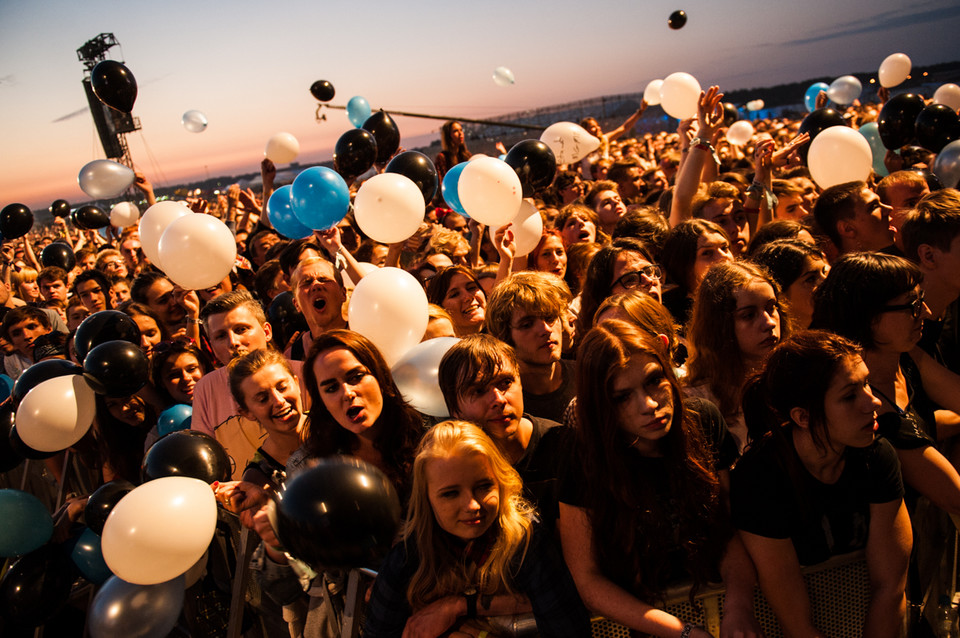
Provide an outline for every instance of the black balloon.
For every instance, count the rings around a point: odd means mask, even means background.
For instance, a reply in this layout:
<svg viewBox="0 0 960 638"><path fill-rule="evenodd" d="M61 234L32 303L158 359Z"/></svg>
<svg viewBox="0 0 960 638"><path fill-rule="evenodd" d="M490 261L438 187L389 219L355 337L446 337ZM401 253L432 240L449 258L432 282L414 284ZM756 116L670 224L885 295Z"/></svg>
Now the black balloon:
<svg viewBox="0 0 960 638"><path fill-rule="evenodd" d="M82 363L93 348L103 343L119 340L129 342L138 346L142 343L140 330L134 319L125 313L115 310L103 310L88 316L78 327L75 334L74 345L78 360Z"/></svg>
<svg viewBox="0 0 960 638"><path fill-rule="evenodd" d="M319 464L300 473L288 482L277 505L277 531L280 540L287 551L316 569L327 567L376 567L389 550L400 523L401 508L394 488L387 477L376 467L352 457L335 457L321 460Z"/></svg>
<svg viewBox="0 0 960 638"><path fill-rule="evenodd" d="M50 212L54 217L67 218L70 213L70 205L66 200L58 199L53 202L50 207Z"/></svg>
<svg viewBox="0 0 960 638"><path fill-rule="evenodd" d="M556 158L552 150L545 144L538 140L530 139L521 141L512 147L506 155L505 162L518 174L522 187L522 193L524 197L531 197L535 192L548 186L552 183L556 172Z"/></svg>
<svg viewBox="0 0 960 638"><path fill-rule="evenodd" d="M935 153L939 153L943 147L960 137L960 118L956 112L948 106L941 104L931 104L924 107L915 120L915 128L916 138L919 145Z"/></svg>
<svg viewBox="0 0 960 638"><path fill-rule="evenodd" d="M322 102L326 102L332 99L335 95L335 90L333 86L329 81L323 80L318 80L311 85L310 90L311 94L318 100Z"/></svg>
<svg viewBox="0 0 960 638"><path fill-rule="evenodd" d="M114 507L124 496L135 488L133 484L124 480L114 480L103 485L91 494L88 499L84 511L84 521L88 528L97 534L101 534L107 518Z"/></svg>
<svg viewBox="0 0 960 638"><path fill-rule="evenodd" d="M71 218L75 226L81 229L88 230L96 230L108 226L110 222L108 214L98 207L93 205L85 205L73 211Z"/></svg>
<svg viewBox="0 0 960 638"><path fill-rule="evenodd" d="M377 147L377 163L382 164L388 162L398 149L400 144L400 133L395 121L382 109L372 114L364 123L362 128L372 133L376 141Z"/></svg>
<svg viewBox="0 0 960 638"><path fill-rule="evenodd" d="M60 241L54 241L46 246L41 252L40 257L41 264L45 267L55 266L63 269L69 272L75 267L76 263L75 254L70 246Z"/></svg>
<svg viewBox="0 0 960 638"><path fill-rule="evenodd" d="M884 146L890 150L896 150L911 143L915 137L917 117L924 108L924 101L922 97L915 94L907 93L894 96L884 104L879 114L877 122L879 135Z"/></svg>
<svg viewBox="0 0 960 638"><path fill-rule="evenodd" d="M739 110L734 104L727 102L729 103L723 103L724 117L723 122L723 126L728 127L739 120Z"/></svg>
<svg viewBox="0 0 960 638"><path fill-rule="evenodd" d="M668 21L668 24L671 29L680 29L685 25L687 21L687 17L685 11L681 10L677 10L672 13L671 14Z"/></svg>
<svg viewBox="0 0 960 638"><path fill-rule="evenodd" d="M915 169L914 171L924 178L930 191L933 192L943 189L944 185L938 176L927 169Z"/></svg>
<svg viewBox="0 0 960 638"><path fill-rule="evenodd" d="M296 308L292 291L285 291L276 295L269 305L267 312L267 317L273 331L274 342L285 345L296 332L306 332L309 328L301 312Z"/></svg>
<svg viewBox="0 0 960 638"><path fill-rule="evenodd" d="M137 95L138 90L136 81L131 71L123 64L114 60L104 60L97 64L91 72L90 80L93 91L100 101L110 107L122 112L128 113L132 111Z"/></svg>
<svg viewBox="0 0 960 638"><path fill-rule="evenodd" d="M232 473L232 461L220 443L205 433L193 430L179 430L171 433L163 437L151 446L144 457L141 472L144 482L170 476L182 476L194 478L210 483L229 480Z"/></svg>
<svg viewBox="0 0 960 638"><path fill-rule="evenodd" d="M62 359L49 359L34 364L25 370L16 380L12 393L14 403L18 404L29 391L42 382L52 378L74 374L82 374L83 371L81 367L70 361Z"/></svg>
<svg viewBox="0 0 960 638"><path fill-rule="evenodd" d="M0 473L6 472L18 466L25 458L15 450L10 439L10 435L14 427L15 417L15 410L11 404L0 406Z"/></svg>
<svg viewBox="0 0 960 638"><path fill-rule="evenodd" d="M336 170L346 178L356 177L367 171L377 159L378 149L376 140L372 133L362 128L356 128L347 131L337 141L334 152L334 162Z"/></svg>
<svg viewBox="0 0 960 638"><path fill-rule="evenodd" d="M425 202L430 202L434 197L439 186L439 176L433 163L425 154L415 151L406 151L395 156L386 167L385 172L401 174L412 180L422 192Z"/></svg>
<svg viewBox="0 0 960 638"><path fill-rule="evenodd" d="M803 119L799 128L798 133L808 133L810 137L810 142L822 131L833 126L846 126L846 122L840 112L834 109L829 108L815 109ZM798 154L805 164L810 146L809 142L799 147Z"/></svg>
<svg viewBox="0 0 960 638"><path fill-rule="evenodd" d="M13 203L4 207L0 212L0 233L5 241L21 237L27 234L33 226L34 220L32 212L27 206L17 203Z"/></svg>
<svg viewBox="0 0 960 638"><path fill-rule="evenodd" d="M114 340L97 345L88 352L83 362L84 376L89 386L97 393L110 397L124 397L132 395L141 389L149 379L149 361L139 346L126 341Z"/></svg>
<svg viewBox="0 0 960 638"><path fill-rule="evenodd" d="M41 625L56 614L69 597L73 582L78 574L74 565L67 553L52 545L46 545L23 556L13 564L0 581L0 614L11 623L23 627L35 627Z"/></svg>

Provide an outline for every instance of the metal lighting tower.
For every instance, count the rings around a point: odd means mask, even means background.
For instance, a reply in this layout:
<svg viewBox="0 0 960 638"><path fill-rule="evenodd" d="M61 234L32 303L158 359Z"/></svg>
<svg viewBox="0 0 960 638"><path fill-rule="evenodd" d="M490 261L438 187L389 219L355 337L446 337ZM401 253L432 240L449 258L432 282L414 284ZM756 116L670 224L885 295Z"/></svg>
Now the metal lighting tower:
<svg viewBox="0 0 960 638"><path fill-rule="evenodd" d="M78 59L84 66L83 84L89 107L97 129L98 134L106 156L132 168L133 163L125 137L126 134L141 129L139 119L129 114L111 108L101 102L93 92L90 77L92 69L100 62L106 59L109 48L120 45L112 33L102 33L87 42L77 50Z"/></svg>

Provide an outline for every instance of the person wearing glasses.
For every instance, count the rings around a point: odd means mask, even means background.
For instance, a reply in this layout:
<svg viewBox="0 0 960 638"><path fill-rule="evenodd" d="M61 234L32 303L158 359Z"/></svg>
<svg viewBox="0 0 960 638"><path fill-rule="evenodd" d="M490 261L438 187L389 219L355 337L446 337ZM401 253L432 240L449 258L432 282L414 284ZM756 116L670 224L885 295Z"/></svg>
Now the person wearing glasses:
<svg viewBox="0 0 960 638"><path fill-rule="evenodd" d="M522 271L509 276L494 289L487 303L485 326L487 332L513 347L518 360L525 410L535 416L560 422L566 408L576 391L574 361L561 359L565 328L567 308L571 297L568 287L562 279L550 273Z"/></svg>
<svg viewBox="0 0 960 638"><path fill-rule="evenodd" d="M830 330L859 344L863 349L863 359L869 370L868 380L872 394L881 401L877 411L878 433L889 441L897 451L905 483L949 513L960 514L960 475L949 461L937 448L939 441L955 433L960 409L960 377L943 367L919 347L923 320L930 317L921 288L922 273L916 265L900 257L878 253L852 253L836 261L826 279L816 291L812 328Z"/></svg>
<svg viewBox="0 0 960 638"><path fill-rule="evenodd" d="M662 301L662 272L643 243L638 240L630 238L619 238L610 245L600 249L590 262L581 295L582 300L577 323L577 332L582 335L592 326L596 310L607 297L636 289L648 293L658 301Z"/></svg>

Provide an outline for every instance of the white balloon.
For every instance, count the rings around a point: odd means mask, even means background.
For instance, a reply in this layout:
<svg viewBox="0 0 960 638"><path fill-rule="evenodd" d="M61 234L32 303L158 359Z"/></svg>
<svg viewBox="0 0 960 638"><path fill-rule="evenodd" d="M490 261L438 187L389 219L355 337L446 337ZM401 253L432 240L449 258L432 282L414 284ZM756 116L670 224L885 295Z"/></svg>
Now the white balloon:
<svg viewBox="0 0 960 638"><path fill-rule="evenodd" d="M487 157L469 162L462 172L458 182L458 194L460 202L467 214L479 223L497 227L503 226L516 216L522 200L522 188L520 180L515 171L503 161L495 158Z"/></svg>
<svg viewBox="0 0 960 638"><path fill-rule="evenodd" d="M960 184L960 140L955 140L946 145L937 156L933 164L932 171L941 181L946 188L957 188Z"/></svg>
<svg viewBox="0 0 960 638"><path fill-rule="evenodd" d="M358 267L364 277L371 272L377 271L379 267L368 262L358 262ZM347 271L343 271L342 274L345 288L354 288L356 284L349 275Z"/></svg>
<svg viewBox="0 0 960 638"><path fill-rule="evenodd" d="M228 227L218 218L204 214L192 213L176 219L167 227L160 239L158 248L162 270L175 283L187 290L202 290L219 284L233 269L237 254L236 240Z"/></svg>
<svg viewBox="0 0 960 638"><path fill-rule="evenodd" d="M656 79L649 82L645 88L643 95L643 99L647 102L648 105L656 105L660 104L661 97L660 96L661 87L663 83L663 79Z"/></svg>
<svg viewBox="0 0 960 638"><path fill-rule="evenodd" d="M756 99L748 102L745 106L748 111L757 111L763 109L765 102L761 99Z"/></svg>
<svg viewBox="0 0 960 638"><path fill-rule="evenodd" d="M508 86L515 83L515 78L513 72L506 67L500 66L495 69L493 73L493 81L499 86Z"/></svg>
<svg viewBox="0 0 960 638"><path fill-rule="evenodd" d="M421 340L426 330L428 322L428 303L425 291L414 276L399 268L385 267L365 275L357 285L351 297L348 308L348 322L351 329L365 336L373 342L383 355L388 365L392 365Z"/></svg>
<svg viewBox="0 0 960 638"><path fill-rule="evenodd" d="M906 54L900 53L896 53L888 56L884 59L879 68L878 76L881 86L890 88L899 85L908 78L912 68L912 63L910 59Z"/></svg>
<svg viewBox="0 0 960 638"><path fill-rule="evenodd" d="M211 487L199 479L179 476L169 476L149 481L125 495L116 505L108 516L101 537L101 546L104 559L111 571L122 580L135 584L148 585L166 582L186 572L203 556L214 534L217 517L216 501Z"/></svg>
<svg viewBox="0 0 960 638"><path fill-rule="evenodd" d="M207 128L208 124L207 116L198 110L188 110L183 115L181 119L182 124L187 131L194 133L201 133Z"/></svg>
<svg viewBox="0 0 960 638"><path fill-rule="evenodd" d="M376 241L388 244L404 241L413 235L419 228L423 220L425 209L424 197L418 186L406 176L396 173L380 173L363 182L356 195L354 206L356 221L363 232Z"/></svg>
<svg viewBox="0 0 960 638"><path fill-rule="evenodd" d="M392 368L392 377L406 400L421 413L436 417L448 417L449 413L439 386L438 373L440 361L444 355L459 339L454 337L440 337L424 341L412 347Z"/></svg>
<svg viewBox="0 0 960 638"><path fill-rule="evenodd" d="M745 120L739 120L731 125L727 130L726 137L729 142L738 146L743 146L747 144L755 133L754 128L750 122Z"/></svg>
<svg viewBox="0 0 960 638"><path fill-rule="evenodd" d="M139 223L139 233L143 252L149 261L159 268L161 267L158 247L161 236L166 229L175 219L193 213L185 204L176 201L166 200L153 205L146 210Z"/></svg>
<svg viewBox="0 0 960 638"><path fill-rule="evenodd" d="M66 375L45 380L27 392L16 411L16 427L21 439L27 446L42 452L53 452L63 450L77 443L89 430L95 415L95 394L81 375Z"/></svg>
<svg viewBox="0 0 960 638"><path fill-rule="evenodd" d="M547 127L541 135L540 141L546 144L554 153L558 165L577 163L599 148L600 140L589 133L577 124L569 122L557 122Z"/></svg>
<svg viewBox="0 0 960 638"><path fill-rule="evenodd" d="M859 79L851 75L846 75L838 78L832 82L827 90L828 99L840 105L850 105L860 96L862 89L862 85Z"/></svg>
<svg viewBox="0 0 960 638"><path fill-rule="evenodd" d="M510 221L516 244L515 258L529 254L538 245L543 233L543 222L539 212L535 205L525 198L521 204L516 216ZM491 242L496 244L495 235L498 229L490 226L488 231Z"/></svg>
<svg viewBox="0 0 960 638"><path fill-rule="evenodd" d="M96 199L106 199L117 197L133 184L135 177L134 172L131 168L111 160L102 159L89 162L81 170L78 176L78 182L81 189L88 195Z"/></svg>
<svg viewBox="0 0 960 638"><path fill-rule="evenodd" d="M821 131L810 144L807 161L812 178L823 189L839 184L855 181L866 181L870 176L873 161L871 148L865 137L856 130L845 126L834 126Z"/></svg>
<svg viewBox="0 0 960 638"><path fill-rule="evenodd" d="M660 89L661 106L668 115L678 119L685 119L696 116L701 89L699 82L690 74L683 72L675 72L664 79Z"/></svg>
<svg viewBox="0 0 960 638"><path fill-rule="evenodd" d="M947 83L940 86L935 92L933 98L933 102L948 106L956 111L960 111L960 86L952 83Z"/></svg>
<svg viewBox="0 0 960 638"><path fill-rule="evenodd" d="M292 134L284 132L280 132L271 137L268 141L265 150L265 156L276 164L283 164L291 162L298 156L300 149L299 142Z"/></svg>
<svg viewBox="0 0 960 638"><path fill-rule="evenodd" d="M140 218L139 210L136 205L131 202L120 202L113 207L110 212L110 221L111 225L117 228L123 228L137 224Z"/></svg>

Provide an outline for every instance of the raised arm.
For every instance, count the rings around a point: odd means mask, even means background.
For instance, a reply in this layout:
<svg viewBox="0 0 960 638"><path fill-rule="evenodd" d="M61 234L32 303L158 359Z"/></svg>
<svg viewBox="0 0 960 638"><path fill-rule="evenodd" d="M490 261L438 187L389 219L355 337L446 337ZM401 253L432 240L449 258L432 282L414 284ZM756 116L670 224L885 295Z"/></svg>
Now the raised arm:
<svg viewBox="0 0 960 638"><path fill-rule="evenodd" d="M710 142L723 122L722 94L716 86L712 86L706 92L702 92L698 105L698 142L690 146L687 156L677 174L669 221L671 228L692 217L692 202L699 186L706 163L715 161L715 150Z"/></svg>
<svg viewBox="0 0 960 638"><path fill-rule="evenodd" d="M139 171L135 171L134 186L143 192L147 201L148 207L156 204L156 200L152 183L146 178L145 174Z"/></svg>
<svg viewBox="0 0 960 638"><path fill-rule="evenodd" d="M642 100L640 108L630 116L617 128L605 134L609 142L619 138L634 126L648 106L645 100Z"/></svg>
<svg viewBox="0 0 960 638"><path fill-rule="evenodd" d="M573 578L581 598L588 609L632 629L667 638L679 638L685 626L684 622L672 615L645 603L614 583L601 572L597 563L592 538L592 530L587 511L561 502L560 509L559 529L565 561ZM687 635L691 638L710 638L710 633L694 627Z"/></svg>

